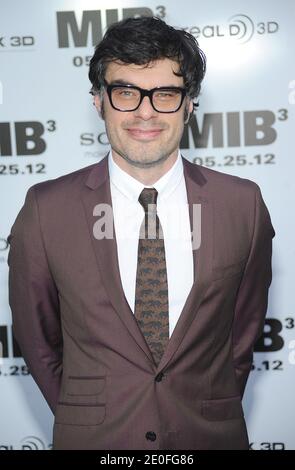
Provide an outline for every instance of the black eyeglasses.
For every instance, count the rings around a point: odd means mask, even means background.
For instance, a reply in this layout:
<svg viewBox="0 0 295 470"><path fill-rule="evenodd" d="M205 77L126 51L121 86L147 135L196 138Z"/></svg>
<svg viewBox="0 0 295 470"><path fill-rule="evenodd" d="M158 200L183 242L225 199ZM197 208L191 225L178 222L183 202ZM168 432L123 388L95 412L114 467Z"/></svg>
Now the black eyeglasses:
<svg viewBox="0 0 295 470"><path fill-rule="evenodd" d="M186 95L186 89L181 87L157 87L150 90L127 84L109 84L105 81L107 91L111 105L115 109L122 112L126 112L135 111L140 105L144 97L148 96L154 110L161 113L172 113L177 112L180 108Z"/></svg>

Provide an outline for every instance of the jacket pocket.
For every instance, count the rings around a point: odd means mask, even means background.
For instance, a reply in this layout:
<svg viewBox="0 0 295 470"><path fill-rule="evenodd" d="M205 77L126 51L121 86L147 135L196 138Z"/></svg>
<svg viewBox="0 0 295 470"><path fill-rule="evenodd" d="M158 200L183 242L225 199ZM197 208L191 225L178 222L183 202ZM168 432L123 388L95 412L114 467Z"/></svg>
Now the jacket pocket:
<svg viewBox="0 0 295 470"><path fill-rule="evenodd" d="M214 421L219 421L242 418L244 415L240 396L234 396L234 397L218 399L208 400L202 400L202 414L207 420Z"/></svg>
<svg viewBox="0 0 295 470"><path fill-rule="evenodd" d="M105 404L95 404L97 405L69 402L58 402L58 404L55 415L55 424L63 424L83 426L98 425L104 421L106 412Z"/></svg>

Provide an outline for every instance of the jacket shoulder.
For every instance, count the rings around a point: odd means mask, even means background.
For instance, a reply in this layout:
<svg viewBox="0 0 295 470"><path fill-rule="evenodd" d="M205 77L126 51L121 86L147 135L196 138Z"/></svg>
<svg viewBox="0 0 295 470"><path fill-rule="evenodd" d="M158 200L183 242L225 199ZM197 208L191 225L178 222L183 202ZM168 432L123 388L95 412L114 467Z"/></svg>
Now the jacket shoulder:
<svg viewBox="0 0 295 470"><path fill-rule="evenodd" d="M248 192L252 193L260 190L259 186L257 183L250 179L226 173L196 164L186 160L186 164L189 171L197 171L201 175L199 179L201 178L203 182L208 187L205 189L209 189L216 193L220 194L220 190L224 195L224 193L236 191Z"/></svg>
<svg viewBox="0 0 295 470"><path fill-rule="evenodd" d="M53 192L51 191L66 189L71 187L72 189L75 185L79 186L85 181L92 170L94 168L99 164L97 163L85 167L61 176L43 181L35 184L28 189L35 189L38 193L49 192Z"/></svg>

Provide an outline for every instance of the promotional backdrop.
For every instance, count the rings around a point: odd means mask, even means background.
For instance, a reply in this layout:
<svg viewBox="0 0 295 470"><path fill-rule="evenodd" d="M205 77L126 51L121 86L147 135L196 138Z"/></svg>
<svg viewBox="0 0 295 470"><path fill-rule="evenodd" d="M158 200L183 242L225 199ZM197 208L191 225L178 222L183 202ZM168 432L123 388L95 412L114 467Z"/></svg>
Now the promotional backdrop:
<svg viewBox="0 0 295 470"><path fill-rule="evenodd" d="M186 127L181 144L182 154L192 162L223 172L250 179L259 184L276 232L273 257L273 279L269 295L269 307L263 337L256 343L254 362L243 401L252 449L295 449L294 365L295 361L294 284L294 179L295 71L294 58L295 30L295 0L223 0L146 1L140 0L54 0L43 2L36 0L0 0L0 343L0 449L51 449L53 416L28 371L12 337L11 316L8 299L7 237L29 187L38 182L54 178L99 161L109 148L103 122L99 119L89 94L88 67L94 48L108 25L127 16L156 15L171 25L185 29L195 36L207 56L207 73L199 100L200 106Z"/></svg>

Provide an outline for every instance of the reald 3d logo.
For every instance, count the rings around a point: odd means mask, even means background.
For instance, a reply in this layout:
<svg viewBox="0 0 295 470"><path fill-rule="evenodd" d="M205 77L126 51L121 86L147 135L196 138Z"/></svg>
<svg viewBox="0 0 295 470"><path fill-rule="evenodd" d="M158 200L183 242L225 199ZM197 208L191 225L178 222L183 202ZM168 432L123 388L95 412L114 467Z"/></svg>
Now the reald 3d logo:
<svg viewBox="0 0 295 470"><path fill-rule="evenodd" d="M0 450L49 450L52 448L52 444L45 444L44 441L39 438L35 436L27 436L21 440L19 444L15 446L15 445L10 444L6 445L4 444L0 444Z"/></svg>
<svg viewBox="0 0 295 470"><path fill-rule="evenodd" d="M265 35L277 33L279 29L279 24L274 21L260 21L256 23L248 16L244 14L235 14L229 18L225 24L207 24L203 26L193 26L187 30L197 38L201 37L205 39L215 38L222 39L232 39L241 44L249 42L255 34L260 35Z"/></svg>

